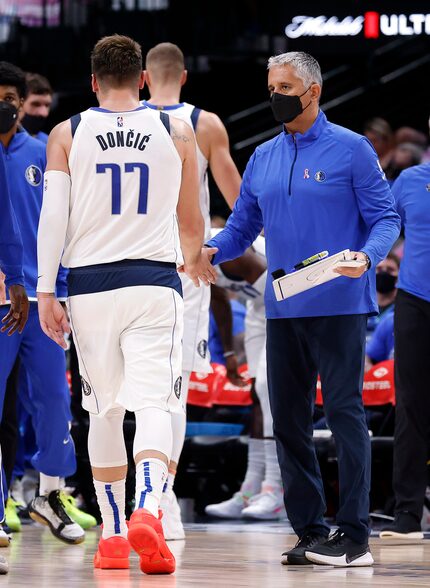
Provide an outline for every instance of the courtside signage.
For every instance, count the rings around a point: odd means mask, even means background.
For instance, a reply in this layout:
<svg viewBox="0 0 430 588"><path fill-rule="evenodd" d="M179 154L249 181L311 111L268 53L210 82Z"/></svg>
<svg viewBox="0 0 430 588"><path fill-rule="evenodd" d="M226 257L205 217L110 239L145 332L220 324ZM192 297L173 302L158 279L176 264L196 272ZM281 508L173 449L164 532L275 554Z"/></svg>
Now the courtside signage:
<svg viewBox="0 0 430 588"><path fill-rule="evenodd" d="M317 16L293 16L291 23L285 27L285 33L287 37L294 39L306 36L315 36L319 37L330 36L342 37L347 36L356 36L363 33L365 38L374 39L389 36L408 36L425 34L430 36L430 14L381 14L370 10L363 15L342 17L321 15Z"/></svg>

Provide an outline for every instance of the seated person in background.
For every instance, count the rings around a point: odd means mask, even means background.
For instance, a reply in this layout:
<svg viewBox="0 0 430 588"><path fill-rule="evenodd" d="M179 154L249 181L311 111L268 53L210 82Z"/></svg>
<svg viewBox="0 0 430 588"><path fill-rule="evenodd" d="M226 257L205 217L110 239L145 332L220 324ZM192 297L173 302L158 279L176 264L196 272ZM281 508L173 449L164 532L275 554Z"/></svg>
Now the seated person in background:
<svg viewBox="0 0 430 588"><path fill-rule="evenodd" d="M382 168L385 172L390 163L393 152L394 141L392 128L387 121L378 117L367 120L364 126L363 133L372 144L378 156Z"/></svg>
<svg viewBox="0 0 430 588"><path fill-rule="evenodd" d="M394 353L394 308L390 308L385 314L383 319L379 323L366 347L365 371L367 371L375 364L392 358Z"/></svg>
<svg viewBox="0 0 430 588"><path fill-rule="evenodd" d="M396 284L399 272L400 264L400 260L398 256L391 251L384 260L377 265L376 270L376 281L377 299L379 310L379 316L369 318L367 327L368 335L374 331L379 323L388 311L394 309L394 303L397 292Z"/></svg>

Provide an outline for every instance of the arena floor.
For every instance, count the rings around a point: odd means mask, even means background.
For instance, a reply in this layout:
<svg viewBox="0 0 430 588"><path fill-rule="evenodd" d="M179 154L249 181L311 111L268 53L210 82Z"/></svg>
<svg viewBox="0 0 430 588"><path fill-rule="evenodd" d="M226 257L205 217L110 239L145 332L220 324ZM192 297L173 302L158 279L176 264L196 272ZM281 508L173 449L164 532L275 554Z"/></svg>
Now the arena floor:
<svg viewBox="0 0 430 588"><path fill-rule="evenodd" d="M217 524L186 524L187 540L170 543L178 564L176 573L172 576L145 576L139 571L137 555L132 554L130 570L104 571L93 569L92 561L100 531L89 531L85 542L77 546L68 546L55 539L47 529L33 525L25 526L22 533L15 534L11 546L0 551L10 562L10 574L0 577L0 585L42 587L46 588L72 586L114 588L148 587L161 588L237 588L241 587L260 588L271 588L334 587L385 587L430 586L430 541L410 542L391 541L382 543L377 537L370 540L375 563L374 568L354 568L346 569L317 566L302 567L282 566L279 562L280 553L296 541L290 529L282 524Z"/></svg>

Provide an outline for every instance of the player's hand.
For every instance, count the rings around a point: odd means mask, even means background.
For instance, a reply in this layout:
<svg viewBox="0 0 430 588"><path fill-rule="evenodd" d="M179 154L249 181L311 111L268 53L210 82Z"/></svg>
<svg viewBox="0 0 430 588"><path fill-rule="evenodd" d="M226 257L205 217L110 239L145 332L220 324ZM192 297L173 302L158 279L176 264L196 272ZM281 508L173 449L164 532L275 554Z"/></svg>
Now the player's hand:
<svg viewBox="0 0 430 588"><path fill-rule="evenodd" d="M202 248L198 259L192 264L184 264L183 268L185 272L192 281L196 287L200 287L200 280L207 286L216 283L217 276L214 268L211 263L212 258L218 250L217 248Z"/></svg>
<svg viewBox="0 0 430 588"><path fill-rule="evenodd" d="M70 333L70 327L65 309L63 307L53 294L43 293L37 292L38 302L38 307L40 324L43 332L61 347L66 350L68 346L64 336L66 333Z"/></svg>
<svg viewBox="0 0 430 588"><path fill-rule="evenodd" d="M229 381L234 385L242 388L242 387L246 386L246 382L243 377L239 374L238 369L238 364L236 355L231 355L226 358L226 375Z"/></svg>
<svg viewBox="0 0 430 588"><path fill-rule="evenodd" d="M339 262L339 264L333 271L341 275L352 278L359 278L368 270L367 264L367 260L366 255L362 252L357 252L351 251L351 259L364 262L363 264L357 267L350 267L342 266L342 262Z"/></svg>
<svg viewBox="0 0 430 588"><path fill-rule="evenodd" d="M3 318L2 323L5 325L1 328L1 332L7 332L8 336L13 335L17 330L21 334L27 321L29 312L29 301L24 287L20 285L13 285L9 287L10 308L8 314Z"/></svg>
<svg viewBox="0 0 430 588"><path fill-rule="evenodd" d="M5 275L0 269L0 305L2 305L6 303L6 294L5 279Z"/></svg>

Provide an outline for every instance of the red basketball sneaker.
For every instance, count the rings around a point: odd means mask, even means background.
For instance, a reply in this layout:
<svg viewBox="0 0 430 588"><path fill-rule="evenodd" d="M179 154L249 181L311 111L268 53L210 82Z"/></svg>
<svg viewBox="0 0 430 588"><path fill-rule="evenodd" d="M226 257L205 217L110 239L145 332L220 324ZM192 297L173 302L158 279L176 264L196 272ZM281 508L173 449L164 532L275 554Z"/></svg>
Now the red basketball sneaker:
<svg viewBox="0 0 430 588"><path fill-rule="evenodd" d="M173 555L167 546L162 529L161 518L161 510L158 519L147 510L142 508L136 510L132 515L129 522L128 539L131 546L137 553L140 557L140 565L141 571L147 574L170 574L175 571L176 563Z"/></svg>
<svg viewBox="0 0 430 588"><path fill-rule="evenodd" d="M114 536L107 539L100 538L98 549L94 557L94 567L104 569L127 569L130 567L129 560L129 555L131 550L129 542L123 536Z"/></svg>

